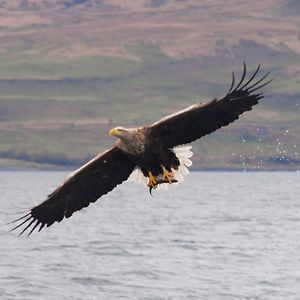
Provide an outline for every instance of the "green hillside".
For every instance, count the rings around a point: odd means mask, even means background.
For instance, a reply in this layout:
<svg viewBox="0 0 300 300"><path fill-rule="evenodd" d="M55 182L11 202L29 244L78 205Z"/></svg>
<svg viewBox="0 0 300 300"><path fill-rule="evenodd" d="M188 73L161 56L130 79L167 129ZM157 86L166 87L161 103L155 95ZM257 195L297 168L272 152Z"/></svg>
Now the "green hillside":
<svg viewBox="0 0 300 300"><path fill-rule="evenodd" d="M115 141L107 136L108 129L117 125L134 126L151 123L167 114L197 102L223 96L228 89L231 81L231 70L241 75L243 60L247 62L249 73L253 72L258 64L262 63L262 73L269 71L277 78L265 89L266 98L252 111L244 116L237 122L195 143L195 166L199 168L212 169L230 168L235 169L282 169L298 170L300 163L300 119L299 115L300 89L300 43L299 32L300 20L296 13L287 18L286 11L296 4L292 1L269 0L264 2L265 12L257 5L249 6L233 0L231 7L221 1L166 1L160 2L136 1L33 1L29 3L17 0L1 4L0 11L3 18L0 25L0 168L73 168L111 145Z"/></svg>

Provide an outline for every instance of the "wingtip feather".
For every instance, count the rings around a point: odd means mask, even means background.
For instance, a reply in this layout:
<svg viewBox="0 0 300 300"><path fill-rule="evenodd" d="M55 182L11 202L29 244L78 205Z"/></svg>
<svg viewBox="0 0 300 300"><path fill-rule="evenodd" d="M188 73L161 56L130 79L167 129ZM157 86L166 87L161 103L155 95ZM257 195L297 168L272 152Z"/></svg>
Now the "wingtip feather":
<svg viewBox="0 0 300 300"><path fill-rule="evenodd" d="M262 82L270 75L270 71L263 75L260 79L256 81L251 85L249 86L250 83L254 80L258 73L261 67L260 63L250 78L243 84L244 81L247 73L247 69L245 61L243 63L243 72L240 80L238 84L234 87L234 81L236 80L232 80L232 81L229 91L227 95L233 94L236 92L240 91L244 91L250 93L252 93L263 87L267 85L275 79L275 76L269 80L265 82Z"/></svg>

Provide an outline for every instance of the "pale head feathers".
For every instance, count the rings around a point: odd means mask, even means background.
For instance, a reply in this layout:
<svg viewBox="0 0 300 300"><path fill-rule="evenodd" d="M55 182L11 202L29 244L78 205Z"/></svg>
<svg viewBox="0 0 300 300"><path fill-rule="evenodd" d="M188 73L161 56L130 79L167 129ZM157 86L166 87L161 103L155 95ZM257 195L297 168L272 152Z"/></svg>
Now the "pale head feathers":
<svg viewBox="0 0 300 300"><path fill-rule="evenodd" d="M136 131L136 129L132 128L115 127L109 131L109 135L111 136L115 136L120 139L124 141L127 141L132 140L133 136Z"/></svg>

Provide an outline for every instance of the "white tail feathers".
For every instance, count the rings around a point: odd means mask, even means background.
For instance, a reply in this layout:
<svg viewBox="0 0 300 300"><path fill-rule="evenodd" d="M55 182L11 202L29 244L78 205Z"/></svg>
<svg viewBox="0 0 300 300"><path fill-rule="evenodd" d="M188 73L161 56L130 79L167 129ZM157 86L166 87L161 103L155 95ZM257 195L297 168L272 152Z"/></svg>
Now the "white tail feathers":
<svg viewBox="0 0 300 300"><path fill-rule="evenodd" d="M180 146L172 149L176 156L179 160L180 164L177 170L176 170L172 168L172 171L177 182L172 184L166 183L159 184L158 187L164 190L168 190L169 187L178 185L179 182L183 182L184 180L184 176L188 175L189 171L187 167L189 167L192 165L192 161L189 159L192 157L193 153L191 150L192 146ZM131 174L127 180L143 184L146 188L148 183L148 178L144 176L140 168L136 167Z"/></svg>

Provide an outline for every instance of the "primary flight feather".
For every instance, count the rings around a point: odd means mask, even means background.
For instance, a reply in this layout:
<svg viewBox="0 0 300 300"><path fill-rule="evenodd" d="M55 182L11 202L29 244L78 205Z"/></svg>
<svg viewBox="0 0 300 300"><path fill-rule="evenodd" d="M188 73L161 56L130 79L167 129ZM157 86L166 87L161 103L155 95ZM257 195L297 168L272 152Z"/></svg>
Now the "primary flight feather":
<svg viewBox="0 0 300 300"><path fill-rule="evenodd" d="M74 212L80 210L109 192L124 181L130 176L143 183L151 190L161 185L165 187L181 181L191 163L190 158L192 154L189 147L180 148L175 146L187 144L215 131L220 128L234 122L243 112L248 111L263 98L263 94L257 91L272 81L267 79L269 72L256 81L260 66L255 71L250 78L246 81L246 63L241 78L236 85L235 76L232 72L232 84L227 94L222 98L203 103L197 103L183 110L162 119L149 126L127 129L120 127L111 129L109 134L118 138L114 146L110 149L100 154L72 174L55 190L49 195L45 201L34 207L25 215L13 222L19 222L12 230L24 226L20 234L28 230L28 236L36 229L40 230L64 219L72 216Z"/></svg>

